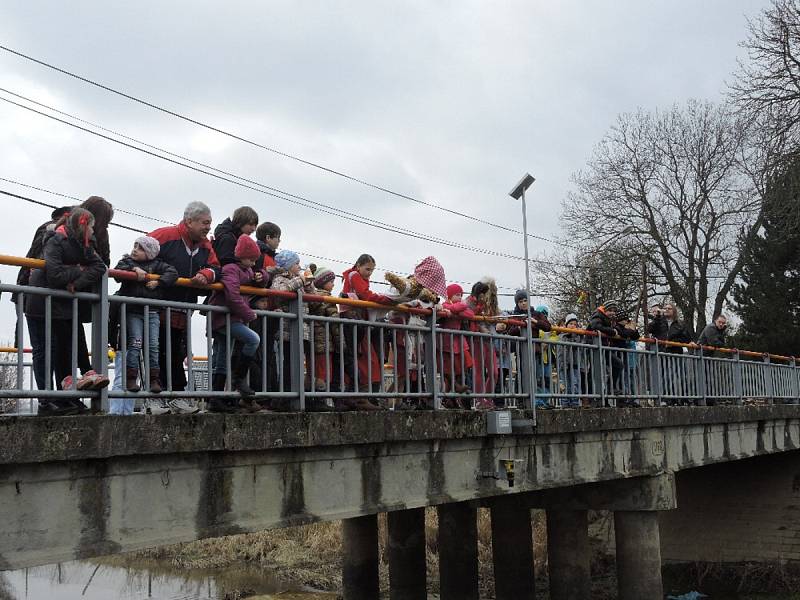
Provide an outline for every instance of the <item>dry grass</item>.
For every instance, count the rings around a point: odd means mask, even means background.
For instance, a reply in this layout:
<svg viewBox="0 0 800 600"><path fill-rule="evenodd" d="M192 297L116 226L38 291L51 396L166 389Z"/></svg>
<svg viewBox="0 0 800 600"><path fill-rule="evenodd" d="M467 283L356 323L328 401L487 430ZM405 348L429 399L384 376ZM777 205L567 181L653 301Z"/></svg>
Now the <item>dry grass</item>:
<svg viewBox="0 0 800 600"><path fill-rule="evenodd" d="M341 559L342 547L340 522L329 522L305 526L211 539L150 549L129 555L128 559L167 561L178 567L186 569L222 569L243 563L267 569L286 582L310 586L324 590L337 590L341 588ZM491 523L489 509L480 509L478 513L478 549L481 596L492 597L494 584L492 562ZM429 589L433 594L438 592L439 571L438 564L438 523L436 509L426 509L426 553ZM533 519L535 564L538 578L545 576L547 567L546 548L546 524L543 511L534 511ZM381 589L388 592L387 528L385 515L379 515L379 545Z"/></svg>

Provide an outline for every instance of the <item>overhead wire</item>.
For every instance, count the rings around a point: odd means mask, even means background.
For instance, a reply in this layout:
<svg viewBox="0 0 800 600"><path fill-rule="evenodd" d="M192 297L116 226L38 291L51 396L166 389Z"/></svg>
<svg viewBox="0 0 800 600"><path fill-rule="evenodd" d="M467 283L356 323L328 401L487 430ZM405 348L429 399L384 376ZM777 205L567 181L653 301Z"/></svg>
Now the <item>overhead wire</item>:
<svg viewBox="0 0 800 600"><path fill-rule="evenodd" d="M0 177L0 181L3 181L52 195L80 202L78 197L58 192L5 177ZM58 208L58 206L5 190L0 189L0 194L52 209ZM299 253L304 256L325 261L351 265L354 261L323 256L298 249ZM151 216L120 209L116 203L114 207L115 212L131 215L161 223L172 224L172 222ZM150 232L123 224L112 221L109 225L145 235ZM407 270L379 268L378 271L402 274L407 273ZM516 290L517 287L497 285L498 289ZM458 280L450 280L451 283L457 283L467 285L472 283ZM532 295L545 296L546 292L531 292ZM383 281L373 281L373 283L384 285L391 285ZM504 295L514 295L512 294L500 294Z"/></svg>
<svg viewBox="0 0 800 600"><path fill-rule="evenodd" d="M64 116L151 149L169 155L164 156L126 142L107 136L0 96L0 100L117 144L218 179L255 191L347 220L423 240L473 252L524 261L523 257L479 248L403 228L399 228L390 224L365 217L269 186L170 151L129 136L4 88L0 87L0 91ZM529 258L529 262L571 268L592 269L592 266ZM119 209L123 213L145 218L152 218L130 211ZM47 190L24 184L19 184L48 193L52 193ZM707 278L723 279L725 277L711 275ZM650 283L664 285L661 281L651 280ZM257 189L248 184L252 184L266 189ZM11 183L18 183L13 180L0 178ZM193 164L183 164L180 160L186 161ZM159 219L152 219L165 223L170 223ZM232 180L227 177L232 177L241 181ZM74 197L63 195L72 199L79 200ZM207 172L206 168L217 173ZM345 263L349 261L336 261Z"/></svg>
<svg viewBox="0 0 800 600"><path fill-rule="evenodd" d="M23 53L4 45L0 45L1 50L62 74L186 122L252 146L317 169L378 191L485 225L519 235L524 235L524 232L518 229L492 222L488 220L411 196L348 174L344 172L255 141L245 137L156 104L152 102L114 88L45 61ZM567 247L576 248L576 246L563 241L528 232L528 237Z"/></svg>
<svg viewBox="0 0 800 600"><path fill-rule="evenodd" d="M198 167L115 138L49 114L7 98L0 97L2 101L79 130L151 156L211 177L223 181L326 214L400 235L468 251L508 259L524 261L524 257L502 252L471 246L392 225L340 209L257 182L210 166ZM196 164L205 164L190 159L182 158ZM530 262L548 262L529 258Z"/></svg>

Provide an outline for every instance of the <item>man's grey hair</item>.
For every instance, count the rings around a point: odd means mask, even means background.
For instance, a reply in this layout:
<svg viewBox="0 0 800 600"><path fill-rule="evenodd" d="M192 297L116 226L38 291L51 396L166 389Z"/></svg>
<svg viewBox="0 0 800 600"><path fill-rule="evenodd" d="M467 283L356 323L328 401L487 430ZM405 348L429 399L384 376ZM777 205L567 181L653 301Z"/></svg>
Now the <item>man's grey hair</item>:
<svg viewBox="0 0 800 600"><path fill-rule="evenodd" d="M193 201L186 206L183 217L184 221L195 220L205 215L211 215L211 212L209 208L205 203L198 201Z"/></svg>

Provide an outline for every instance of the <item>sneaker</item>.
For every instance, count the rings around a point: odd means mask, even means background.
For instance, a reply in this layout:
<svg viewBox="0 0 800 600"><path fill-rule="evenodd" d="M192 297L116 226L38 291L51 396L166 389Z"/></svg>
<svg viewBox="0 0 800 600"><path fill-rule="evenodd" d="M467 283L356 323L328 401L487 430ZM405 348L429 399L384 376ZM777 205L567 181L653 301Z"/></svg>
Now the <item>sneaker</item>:
<svg viewBox="0 0 800 600"><path fill-rule="evenodd" d="M494 410L495 406L493 400L485 398L475 400L475 407L474 405L475 410Z"/></svg>
<svg viewBox="0 0 800 600"><path fill-rule="evenodd" d="M71 375L68 375L62 379L61 384L62 389L67 390L69 390L73 388L73 379Z"/></svg>
<svg viewBox="0 0 800 600"><path fill-rule="evenodd" d="M176 398L178 399L173 399L168 402L168 406L173 414L193 414L199 412L199 408L194 401L190 402L182 398Z"/></svg>
<svg viewBox="0 0 800 600"><path fill-rule="evenodd" d="M109 385L110 381L108 377L98 374L95 370L90 370L83 375L78 381L76 387L79 390L84 390L88 389L93 390L98 390L104 388ZM71 377L69 376L70 380L71 382Z"/></svg>
<svg viewBox="0 0 800 600"><path fill-rule="evenodd" d="M146 414L157 415L167 414L171 413L170 408L166 400L147 398L144 403L144 411Z"/></svg>

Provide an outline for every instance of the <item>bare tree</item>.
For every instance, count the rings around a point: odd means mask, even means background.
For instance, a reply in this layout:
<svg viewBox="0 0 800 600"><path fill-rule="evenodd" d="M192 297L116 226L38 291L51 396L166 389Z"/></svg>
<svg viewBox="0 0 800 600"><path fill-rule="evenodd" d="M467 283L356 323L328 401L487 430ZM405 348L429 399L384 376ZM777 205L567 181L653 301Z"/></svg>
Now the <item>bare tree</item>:
<svg viewBox="0 0 800 600"><path fill-rule="evenodd" d="M584 325L598 305L610 299L616 300L624 310L631 311L634 317L641 302L642 293L646 286L648 296L652 295L652 279L643 282L640 266L641 258L639 250L624 239L600 249L598 244L586 245L567 255L561 254L544 256L532 265L532 277L539 287L552 291L554 298L554 315L561 318L570 313L575 313Z"/></svg>
<svg viewBox="0 0 800 600"><path fill-rule="evenodd" d="M574 176L575 189L564 203L564 222L571 231L582 232L585 240L600 243L614 236L625 226L631 225L649 269L664 284L664 289L675 301L689 327L700 329L706 325L710 307L715 314L720 311L741 268L740 248L756 235L760 224L761 195L755 180L761 176L765 152L749 151L749 133L744 121L725 107L693 100L669 110L621 115L615 125L597 146L586 168ZM745 158L754 161L745 167Z"/></svg>
<svg viewBox="0 0 800 600"><path fill-rule="evenodd" d="M730 87L733 103L752 121L759 121L759 128L776 136L788 136L793 139L793 147L800 139L800 61L800 4L793 0L773 0L772 4L759 17L748 21L748 39L740 45L747 50L748 60L740 63L736 78Z"/></svg>

